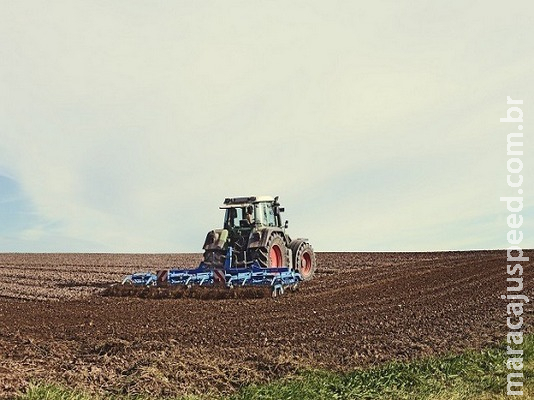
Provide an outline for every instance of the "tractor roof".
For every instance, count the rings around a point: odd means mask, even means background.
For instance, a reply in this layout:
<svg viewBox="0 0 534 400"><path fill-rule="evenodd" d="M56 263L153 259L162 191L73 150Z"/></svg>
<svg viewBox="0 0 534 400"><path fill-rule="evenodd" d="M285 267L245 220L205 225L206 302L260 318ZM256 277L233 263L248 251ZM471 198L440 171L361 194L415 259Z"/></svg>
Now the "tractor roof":
<svg viewBox="0 0 534 400"><path fill-rule="evenodd" d="M275 199L271 196L243 196L245 197L226 198L224 201L224 205L219 208L226 208L241 207L256 203L263 202L274 202Z"/></svg>

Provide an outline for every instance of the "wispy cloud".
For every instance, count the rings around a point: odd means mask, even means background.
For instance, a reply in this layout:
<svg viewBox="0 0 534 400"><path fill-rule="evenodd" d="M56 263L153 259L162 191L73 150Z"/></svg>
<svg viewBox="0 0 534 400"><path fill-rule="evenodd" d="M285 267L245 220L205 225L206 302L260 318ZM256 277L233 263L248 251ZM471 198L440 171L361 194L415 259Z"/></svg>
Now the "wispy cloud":
<svg viewBox="0 0 534 400"><path fill-rule="evenodd" d="M25 199L16 201L18 211L2 206L3 224L0 251L199 251L206 232L220 223L219 202L228 195L265 193L282 195L294 234L309 237L321 250L416 250L506 246L504 208L497 198L506 194L506 127L498 122L506 109L506 95L525 96L533 90L533 48L525 39L534 33L528 18L532 5L524 0L502 14L499 3L417 3L408 7L396 2L340 2L335 6L321 2L217 3L90 3L74 1L48 3L36 2L2 4L0 25L0 121L0 175L9 176ZM534 246L534 210L526 206L525 243ZM524 177L534 175L534 168L525 161ZM525 98L525 115L533 112ZM12 224L14 217L25 224ZM24 208L32 213L22 217Z"/></svg>

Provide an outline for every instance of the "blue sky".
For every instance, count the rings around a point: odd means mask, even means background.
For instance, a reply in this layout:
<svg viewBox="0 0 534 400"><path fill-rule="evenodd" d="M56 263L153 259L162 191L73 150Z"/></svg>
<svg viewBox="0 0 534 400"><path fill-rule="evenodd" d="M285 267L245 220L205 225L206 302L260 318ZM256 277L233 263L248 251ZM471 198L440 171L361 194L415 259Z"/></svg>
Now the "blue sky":
<svg viewBox="0 0 534 400"><path fill-rule="evenodd" d="M506 207L498 197L516 195L506 184L506 135L517 127L498 121L507 114L506 96L524 100L524 247L534 247L534 209L531 192L533 175L531 127L534 55L531 1L517 1L507 7L500 2L298 1L293 2L101 1L3 1L0 9L0 252L165 252L200 251L206 232L221 224L220 202L227 196L258 194L280 195L293 236L307 236L318 251L433 250L507 247Z"/></svg>
<svg viewBox="0 0 534 400"><path fill-rule="evenodd" d="M2 194L0 200L0 218L2 222L1 229L1 235L8 235L12 232L19 232L29 228L32 226L31 221L36 217L32 209L31 202L24 194L16 181L5 176L0 176L0 193Z"/></svg>

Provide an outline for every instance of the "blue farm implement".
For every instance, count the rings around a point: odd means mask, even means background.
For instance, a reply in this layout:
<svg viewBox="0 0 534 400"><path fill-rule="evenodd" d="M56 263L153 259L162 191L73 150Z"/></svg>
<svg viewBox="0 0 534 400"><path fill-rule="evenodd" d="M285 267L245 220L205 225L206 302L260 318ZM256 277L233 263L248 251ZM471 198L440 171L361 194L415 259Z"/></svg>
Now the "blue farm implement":
<svg viewBox="0 0 534 400"><path fill-rule="evenodd" d="M250 262L246 267L234 267L233 247L228 247L224 262L223 268L216 269L202 261L196 269L180 269L160 270L155 273L151 272L136 273L126 276L122 282L123 285L132 285L142 287L174 287L181 286L187 288L191 288L195 286L212 287L224 287L228 289L255 286L269 288L273 297L282 295L286 289L296 290L298 285L302 280L301 274L287 267L277 267L265 268L255 261Z"/></svg>

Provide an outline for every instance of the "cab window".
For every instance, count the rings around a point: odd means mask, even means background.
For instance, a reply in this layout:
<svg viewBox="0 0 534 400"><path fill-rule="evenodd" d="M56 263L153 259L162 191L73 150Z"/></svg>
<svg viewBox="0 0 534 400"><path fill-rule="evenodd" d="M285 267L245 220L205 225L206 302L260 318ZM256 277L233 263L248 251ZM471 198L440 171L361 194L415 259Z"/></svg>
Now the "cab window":
<svg viewBox="0 0 534 400"><path fill-rule="evenodd" d="M274 214L274 212L271 205L269 204L264 204L264 220L266 225L269 226L276 226L276 222Z"/></svg>
<svg viewBox="0 0 534 400"><path fill-rule="evenodd" d="M228 208L226 211L225 222L225 226L228 227L239 227L240 221L240 220L244 219L244 209L238 208Z"/></svg>

